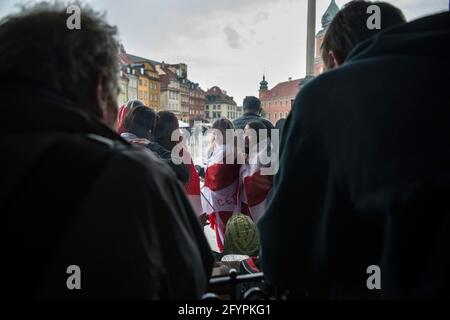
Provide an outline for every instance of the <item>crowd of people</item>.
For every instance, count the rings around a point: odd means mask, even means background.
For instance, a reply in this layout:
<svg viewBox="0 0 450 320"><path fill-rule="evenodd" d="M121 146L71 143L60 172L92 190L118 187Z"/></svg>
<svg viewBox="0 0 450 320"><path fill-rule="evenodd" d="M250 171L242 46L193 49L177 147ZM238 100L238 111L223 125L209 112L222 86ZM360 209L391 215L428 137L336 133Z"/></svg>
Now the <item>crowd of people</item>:
<svg viewBox="0 0 450 320"><path fill-rule="evenodd" d="M255 97L245 97L243 105L245 114L232 122L225 118L218 119L212 124L211 137L207 163L197 171L181 133L176 134L176 139L173 139L175 133L180 130L177 118L172 112L164 111L157 112L146 106L139 100L132 100L119 108L118 126L117 130L120 136L132 144L146 147L158 158L169 165L172 169L180 183L184 185L185 191L202 225L209 224L216 234L218 253L224 253L224 240L227 223L231 216L237 213L241 213L250 217L252 222L256 222L266 209L273 183L273 174L261 174L261 168L266 165L260 161L261 153L270 158L272 146L270 136L274 127L269 121L261 117L261 101ZM237 139L239 132L243 148L239 151ZM246 253L240 251L227 253L240 254ZM202 186L200 182L200 175L204 182ZM246 243L240 244L245 247ZM181 146L175 150L177 145Z"/></svg>
<svg viewBox="0 0 450 320"><path fill-rule="evenodd" d="M88 6L82 7L82 30L66 29L66 8L59 3L39 3L0 20L0 67L3 124L0 128L1 159L0 204L4 227L1 236L3 286L2 297L91 299L95 298L154 299L200 299L205 292L215 264L225 254L239 254L255 259L262 269L266 282L291 298L422 298L449 297L450 237L449 175L450 99L448 88L450 32L450 14L446 12L407 23L402 11L388 3L359 0L348 3L336 15L325 34L321 52L327 70L301 88L287 120L274 125L261 116L261 103L257 97L245 97L243 116L232 122L224 117L212 123L212 136L206 166L197 170L183 141L176 115L167 111L157 112L135 99L117 109L119 51L116 30ZM380 6L382 29L367 29L367 7L374 4ZM367 267L377 265L382 272L380 290L367 289ZM68 267L75 265L81 269L81 290L67 288ZM212 252L203 232L206 225L214 229L219 253ZM266 175L267 163L260 160L267 155L279 158L279 170ZM274 135L281 133L281 145L276 145ZM237 147L242 137L243 153ZM32 268L33 277L25 277Z"/></svg>

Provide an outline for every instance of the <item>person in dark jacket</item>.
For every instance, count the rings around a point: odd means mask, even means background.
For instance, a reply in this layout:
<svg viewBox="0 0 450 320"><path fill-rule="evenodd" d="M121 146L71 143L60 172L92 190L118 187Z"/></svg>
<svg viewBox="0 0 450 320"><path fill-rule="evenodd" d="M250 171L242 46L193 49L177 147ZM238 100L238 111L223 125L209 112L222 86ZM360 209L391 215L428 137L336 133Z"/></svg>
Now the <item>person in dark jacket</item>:
<svg viewBox="0 0 450 320"><path fill-rule="evenodd" d="M381 299L448 298L450 282L450 202L450 150L448 146L450 134L450 97L447 77L450 72L448 53L450 49L450 14L446 12L394 27L380 33L356 46L341 67L323 74L303 87L295 101L293 109L284 129L282 143L285 147L280 160L280 170L275 182L273 198L266 213L259 222L262 267L267 281L281 290L289 290L291 298L368 298Z"/></svg>
<svg viewBox="0 0 450 320"><path fill-rule="evenodd" d="M210 275L213 259L202 229L182 189L171 169L159 161L148 150L130 145L113 131L117 114L118 72L118 48L115 28L110 26L93 10L81 5L82 30L66 30L67 8L61 4L40 3L14 16L10 16L0 21L0 75L1 113L3 118L0 135L2 177L0 181L0 210L2 217L2 228L0 240L2 285L1 296L5 298L76 299L197 299L204 293Z"/></svg>
<svg viewBox="0 0 450 320"><path fill-rule="evenodd" d="M188 182L189 178L189 170L186 164L181 162L181 158L173 161L172 149L181 141L171 141L172 134L175 130L179 130L179 125L177 117L172 112L166 111L160 111L158 114L158 120L151 140L146 146L161 160L167 163L175 173L180 182L184 184Z"/></svg>
<svg viewBox="0 0 450 320"><path fill-rule="evenodd" d="M263 123L268 131L268 135L270 136L270 130L275 128L270 121L262 117L261 116L262 109L261 107L261 103L259 99L253 96L247 96L243 102L243 106L244 114L240 117L234 120L233 123L235 129L240 129L244 130L245 126L250 122L255 121L259 121Z"/></svg>

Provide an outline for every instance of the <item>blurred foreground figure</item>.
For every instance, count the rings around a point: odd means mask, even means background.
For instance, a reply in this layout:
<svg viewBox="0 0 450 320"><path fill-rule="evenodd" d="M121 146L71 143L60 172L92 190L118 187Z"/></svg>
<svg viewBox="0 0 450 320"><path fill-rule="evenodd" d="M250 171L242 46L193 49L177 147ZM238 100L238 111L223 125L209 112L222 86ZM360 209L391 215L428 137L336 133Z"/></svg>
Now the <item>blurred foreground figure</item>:
<svg viewBox="0 0 450 320"><path fill-rule="evenodd" d="M2 296L38 298L130 298L149 299L172 298L199 298L205 290L212 262L208 246L200 226L182 189L170 168L158 160L147 150L129 145L112 130L117 114L116 99L118 91L117 76L118 70L116 31L94 12L87 8L82 9L81 30L68 30L66 8L58 5L41 4L0 21L0 44L1 112L3 119L0 134L2 177L0 181L0 211L2 215L1 250Z"/></svg>
<svg viewBox="0 0 450 320"><path fill-rule="evenodd" d="M346 60L350 53L357 44L373 36L381 31L392 27L398 25L406 23L406 19L401 10L391 4L385 2L358 0L353 0L345 5L336 15L328 27L320 49L325 70L330 70L341 66ZM368 28L368 19L370 15L371 9L375 5L379 10L379 28Z"/></svg>
<svg viewBox="0 0 450 320"><path fill-rule="evenodd" d="M448 88L450 37L450 13L443 13L391 28L359 44L350 54L341 67L320 76L308 84L300 91L284 130L282 143L285 147L280 160L280 170L275 182L273 198L266 213L259 222L262 251L262 266L268 281L282 289L288 289L292 298L310 297L333 298L424 298L449 297L450 275L450 147L450 92ZM369 289L378 281L369 279L374 265L379 267L380 289Z"/></svg>

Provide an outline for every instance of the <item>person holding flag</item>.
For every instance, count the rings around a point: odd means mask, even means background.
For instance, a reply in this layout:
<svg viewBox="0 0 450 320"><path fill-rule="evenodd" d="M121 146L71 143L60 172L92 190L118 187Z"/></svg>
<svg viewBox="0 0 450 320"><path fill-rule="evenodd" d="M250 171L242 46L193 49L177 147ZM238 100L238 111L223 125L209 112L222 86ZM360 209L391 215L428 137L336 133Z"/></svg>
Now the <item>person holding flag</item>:
<svg viewBox="0 0 450 320"><path fill-rule="evenodd" d="M202 206L204 211L208 216L211 228L215 231L216 235L217 245L220 252L223 252L224 246L225 227L229 219L238 209L239 166L236 162L234 145L234 141L227 141L226 130L234 130L234 126L228 119L220 118L213 123L212 128L211 154L206 165L204 184L202 194Z"/></svg>
<svg viewBox="0 0 450 320"><path fill-rule="evenodd" d="M267 175L261 170L265 165L261 160L263 156L270 157L271 149L271 142L266 131L264 135L266 128L260 121L252 121L247 124L244 131L245 145L245 164L241 165L240 170L240 179L239 196L241 203L241 212L251 217L251 219L256 223L264 213L270 198L273 182L273 175Z"/></svg>

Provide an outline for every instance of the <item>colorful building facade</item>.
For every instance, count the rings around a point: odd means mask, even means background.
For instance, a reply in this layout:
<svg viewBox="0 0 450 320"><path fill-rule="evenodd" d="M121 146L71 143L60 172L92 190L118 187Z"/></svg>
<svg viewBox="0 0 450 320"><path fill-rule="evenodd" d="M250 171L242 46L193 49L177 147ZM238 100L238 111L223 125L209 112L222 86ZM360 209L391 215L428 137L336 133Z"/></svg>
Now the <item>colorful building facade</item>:
<svg viewBox="0 0 450 320"><path fill-rule="evenodd" d="M303 83L304 79L299 79L293 80L289 77L288 81L279 83L271 89L268 88L268 83L263 75L263 79L260 83L259 97L261 101L261 105L266 118L274 124L279 120L287 117L292 108L293 102Z"/></svg>
<svg viewBox="0 0 450 320"><path fill-rule="evenodd" d="M205 120L205 104L206 92L200 88L199 84L191 82L189 84L189 123L192 124L196 121L201 121Z"/></svg>

